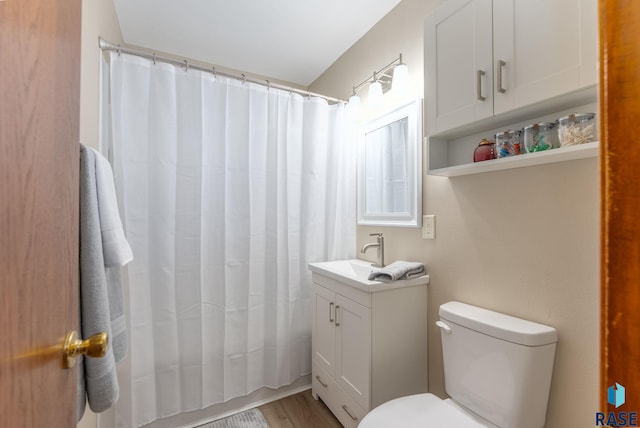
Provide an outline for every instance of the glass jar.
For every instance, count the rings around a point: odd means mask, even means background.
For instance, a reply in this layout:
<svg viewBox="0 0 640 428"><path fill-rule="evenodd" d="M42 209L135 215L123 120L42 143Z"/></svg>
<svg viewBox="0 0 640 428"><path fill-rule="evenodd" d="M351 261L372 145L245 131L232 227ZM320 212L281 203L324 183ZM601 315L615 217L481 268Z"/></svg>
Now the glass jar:
<svg viewBox="0 0 640 428"><path fill-rule="evenodd" d="M595 141L595 113L586 113L580 114L576 113L561 118L557 120L558 128L558 136L561 148L563 147L587 143Z"/></svg>
<svg viewBox="0 0 640 428"><path fill-rule="evenodd" d="M524 128L524 147L527 153L537 152L559 147L559 143L557 141L555 129L555 123L547 122L541 122L529 125Z"/></svg>
<svg viewBox="0 0 640 428"><path fill-rule="evenodd" d="M479 144L474 151L473 156L474 162L486 161L487 160L495 159L496 155L495 142L487 140L488 139L483 139Z"/></svg>
<svg viewBox="0 0 640 428"><path fill-rule="evenodd" d="M524 153L521 142L522 131L520 130L512 131L508 130L503 132L495 134L496 148L497 158L502 158L517 155Z"/></svg>

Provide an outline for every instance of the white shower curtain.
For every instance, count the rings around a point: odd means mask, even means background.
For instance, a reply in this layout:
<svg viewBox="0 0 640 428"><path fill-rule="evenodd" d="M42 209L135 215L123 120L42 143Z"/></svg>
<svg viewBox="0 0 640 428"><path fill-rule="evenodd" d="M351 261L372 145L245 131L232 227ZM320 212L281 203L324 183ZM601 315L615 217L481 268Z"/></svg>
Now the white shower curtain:
<svg viewBox="0 0 640 428"><path fill-rule="evenodd" d="M353 257L355 244L354 153L343 104L329 106L325 101L248 83L122 54L113 53L110 59L111 156L114 161L127 236L135 257L128 270L130 310L130 374L121 388L125 392L117 407L118 426L139 426L155 419L223 402L264 387L279 388L311 372L311 280L307 262Z"/></svg>

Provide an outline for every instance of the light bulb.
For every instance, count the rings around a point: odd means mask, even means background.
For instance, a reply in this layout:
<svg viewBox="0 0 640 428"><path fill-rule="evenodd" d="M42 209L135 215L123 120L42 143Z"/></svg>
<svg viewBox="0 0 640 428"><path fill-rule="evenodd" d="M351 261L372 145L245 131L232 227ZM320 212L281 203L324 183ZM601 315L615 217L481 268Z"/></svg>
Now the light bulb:
<svg viewBox="0 0 640 428"><path fill-rule="evenodd" d="M362 114L362 107L361 100L359 96L354 94L349 99L347 106L348 113L351 118L355 121L360 121Z"/></svg>
<svg viewBox="0 0 640 428"><path fill-rule="evenodd" d="M368 101L368 105L372 108L376 108L382 105L383 99L383 94L381 82L375 81L369 85Z"/></svg>
<svg viewBox="0 0 640 428"><path fill-rule="evenodd" d="M392 90L397 94L407 94L409 87L409 83L408 68L406 64L401 64L395 67L393 76L392 85Z"/></svg>

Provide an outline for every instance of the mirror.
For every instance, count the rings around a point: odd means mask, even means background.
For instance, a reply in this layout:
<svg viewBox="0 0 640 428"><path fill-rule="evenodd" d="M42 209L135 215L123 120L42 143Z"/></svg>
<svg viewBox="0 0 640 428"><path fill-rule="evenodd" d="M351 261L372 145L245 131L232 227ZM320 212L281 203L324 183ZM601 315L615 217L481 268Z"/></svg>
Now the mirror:
<svg viewBox="0 0 640 428"><path fill-rule="evenodd" d="M358 224L365 225L421 227L421 145L422 133L420 100L415 100L367 123L361 128L358 155Z"/></svg>

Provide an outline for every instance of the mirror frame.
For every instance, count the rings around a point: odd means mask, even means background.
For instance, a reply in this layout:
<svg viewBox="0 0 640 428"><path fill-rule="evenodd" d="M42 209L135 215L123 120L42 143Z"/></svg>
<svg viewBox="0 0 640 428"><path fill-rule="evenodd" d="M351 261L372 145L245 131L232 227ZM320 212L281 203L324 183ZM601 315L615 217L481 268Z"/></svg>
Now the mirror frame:
<svg viewBox="0 0 640 428"><path fill-rule="evenodd" d="M391 110L361 126L358 139L358 176L357 225L365 225L408 227L421 227L422 214L422 99L416 99ZM369 214L365 212L366 201L365 172L365 148L366 134L404 118L408 119L407 163L408 183L408 196L409 208L408 212L396 213L381 213Z"/></svg>

